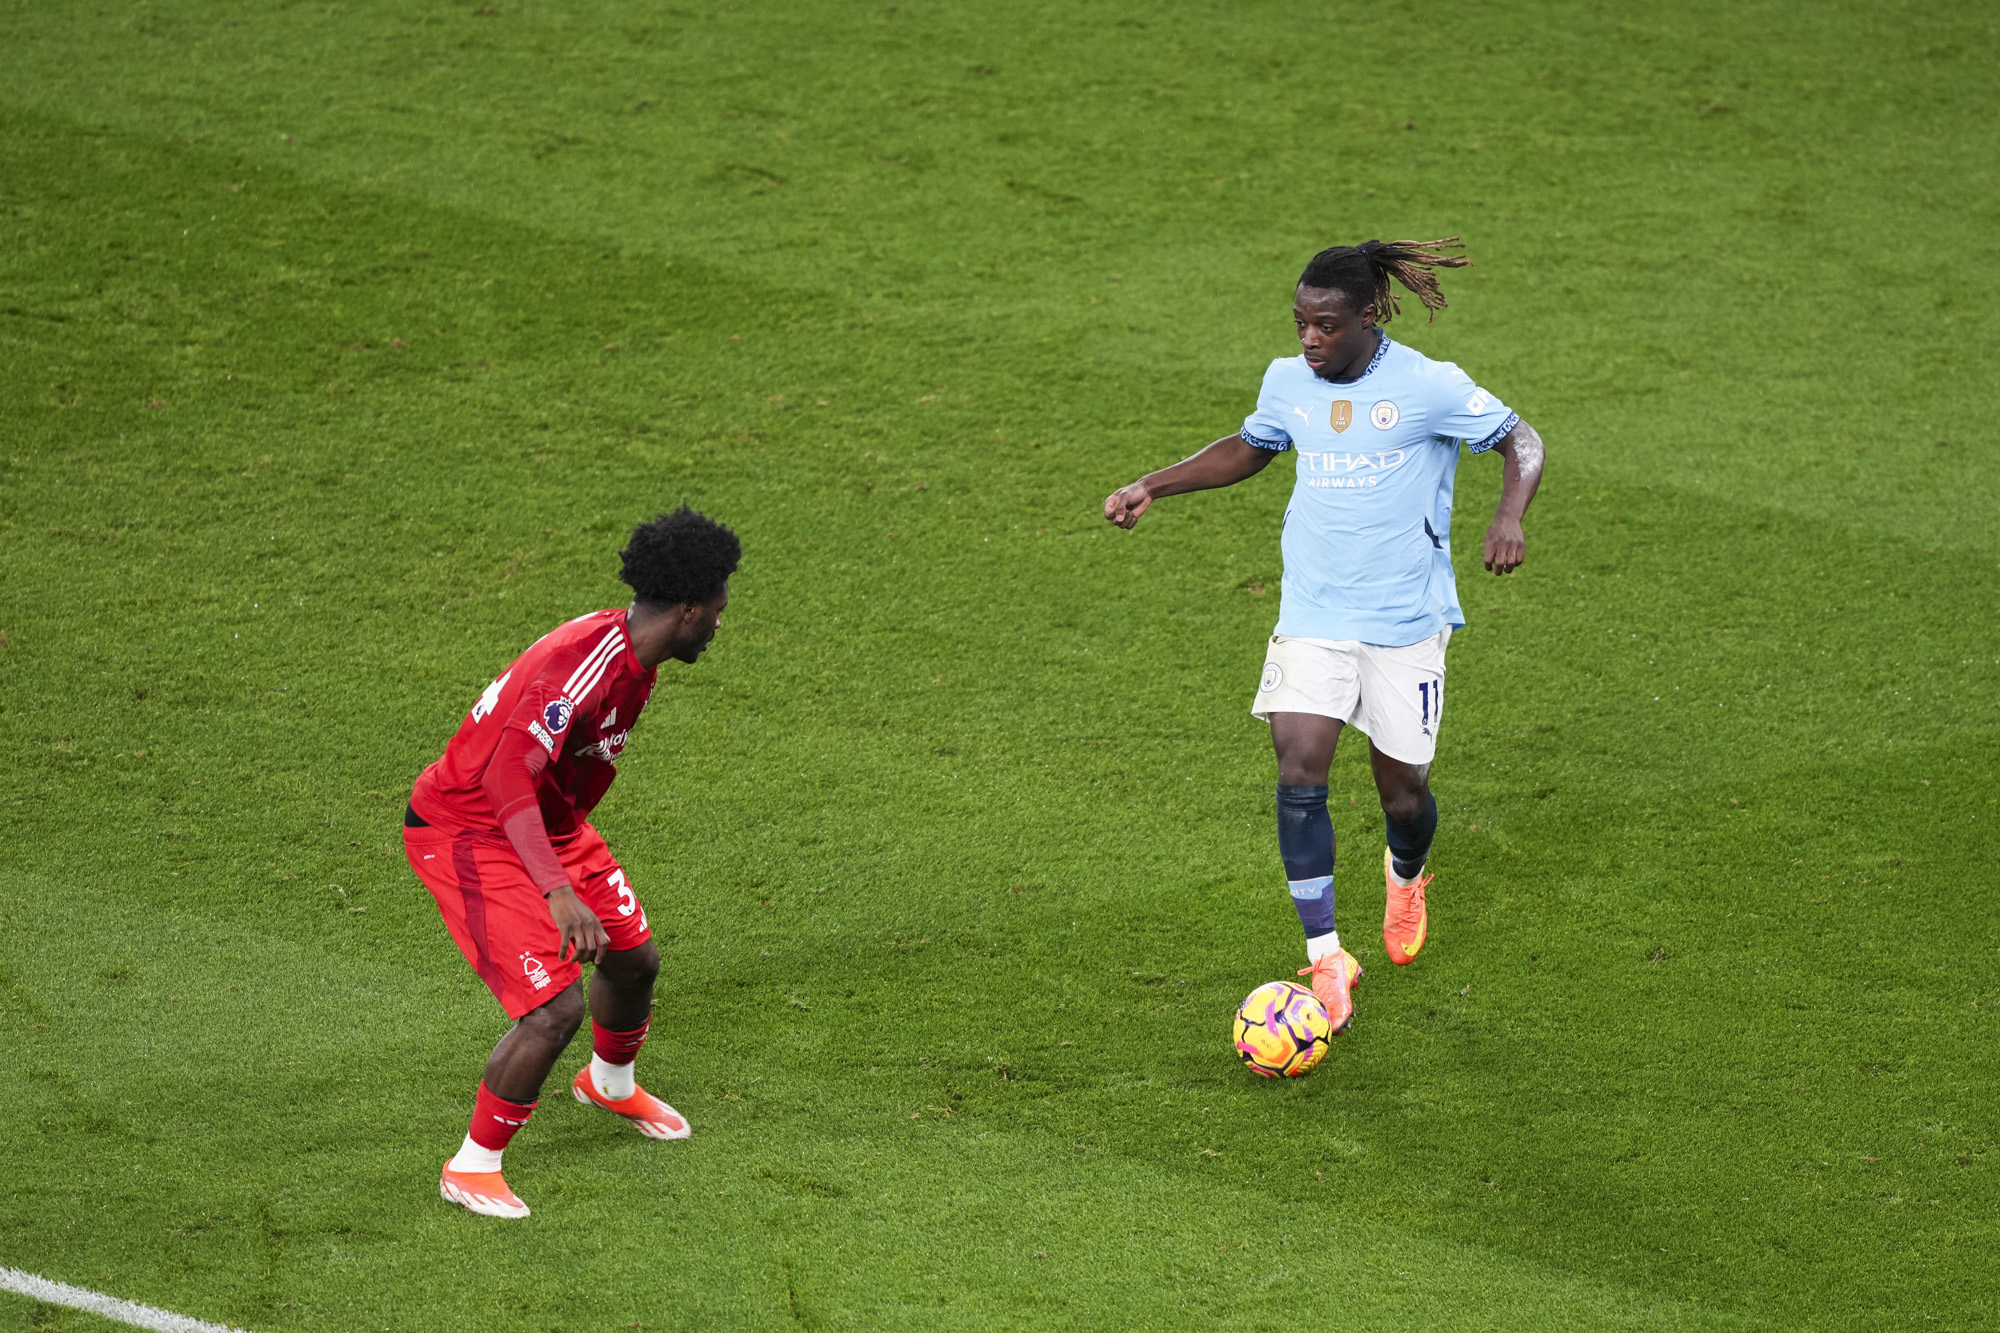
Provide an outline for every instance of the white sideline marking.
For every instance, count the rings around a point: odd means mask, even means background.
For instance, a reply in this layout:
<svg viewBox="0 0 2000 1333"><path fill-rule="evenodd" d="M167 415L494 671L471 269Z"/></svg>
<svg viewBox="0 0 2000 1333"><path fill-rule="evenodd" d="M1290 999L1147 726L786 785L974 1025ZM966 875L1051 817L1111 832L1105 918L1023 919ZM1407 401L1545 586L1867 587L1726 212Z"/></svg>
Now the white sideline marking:
<svg viewBox="0 0 2000 1333"><path fill-rule="evenodd" d="M243 1333L236 1329L90 1291L10 1268L0 1267L0 1288L50 1303L84 1310L112 1320L163 1333Z"/></svg>

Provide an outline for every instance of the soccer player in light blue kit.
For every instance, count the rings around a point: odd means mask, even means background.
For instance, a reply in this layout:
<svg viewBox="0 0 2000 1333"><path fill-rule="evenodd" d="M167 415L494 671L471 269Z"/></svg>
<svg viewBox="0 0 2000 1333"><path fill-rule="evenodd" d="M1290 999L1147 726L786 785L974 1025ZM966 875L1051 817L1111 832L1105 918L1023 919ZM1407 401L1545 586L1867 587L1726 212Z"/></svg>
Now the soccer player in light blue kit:
<svg viewBox="0 0 2000 1333"><path fill-rule="evenodd" d="M1392 963L1412 962L1426 938L1425 868L1438 820L1428 780L1442 714L1446 645L1463 622L1449 552L1454 480L1461 448L1503 458L1503 493L1484 540L1484 567L1501 576L1524 560L1522 520L1542 476L1543 444L1530 425L1457 367L1390 340L1380 329L1398 311L1392 277L1433 313L1446 305L1433 269L1466 265L1455 236L1431 242L1375 240L1323 250L1312 258L1296 287L1293 314L1302 354L1270 364L1255 409L1237 433L1111 494L1104 504L1107 519L1129 530L1157 498L1234 484L1258 473L1283 451L1295 454L1296 482L1283 525L1283 598L1251 713L1270 724L1280 774L1276 795L1279 848L1297 915L1305 929L1311 984L1339 1033L1352 1021L1351 987L1363 969L1340 944L1334 921L1335 834L1327 807L1329 769L1342 728L1350 723L1365 734L1386 824L1384 945Z"/></svg>

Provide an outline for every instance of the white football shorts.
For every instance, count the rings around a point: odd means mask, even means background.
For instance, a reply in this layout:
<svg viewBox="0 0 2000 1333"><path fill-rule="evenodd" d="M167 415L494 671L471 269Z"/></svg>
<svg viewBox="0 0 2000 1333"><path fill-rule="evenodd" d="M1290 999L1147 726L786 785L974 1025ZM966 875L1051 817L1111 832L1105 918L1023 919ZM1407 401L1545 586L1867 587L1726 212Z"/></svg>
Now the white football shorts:
<svg viewBox="0 0 2000 1333"><path fill-rule="evenodd" d="M1362 731L1381 752L1405 763L1420 765L1432 763L1441 716L1446 647L1452 632L1448 626L1433 637L1408 646L1387 647L1359 642L1272 636L1251 715L1268 722L1271 713L1292 712L1331 716Z"/></svg>

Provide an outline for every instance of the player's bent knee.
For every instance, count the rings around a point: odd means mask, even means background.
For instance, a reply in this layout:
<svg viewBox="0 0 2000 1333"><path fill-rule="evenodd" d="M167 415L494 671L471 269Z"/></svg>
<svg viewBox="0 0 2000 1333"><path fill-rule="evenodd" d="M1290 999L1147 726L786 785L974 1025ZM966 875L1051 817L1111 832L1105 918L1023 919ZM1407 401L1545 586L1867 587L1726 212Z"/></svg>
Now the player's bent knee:
<svg viewBox="0 0 2000 1333"><path fill-rule="evenodd" d="M531 1011L520 1020L522 1024L535 1026L562 1043L566 1043L580 1028L586 1012L581 981L572 984L546 1003Z"/></svg>
<svg viewBox="0 0 2000 1333"><path fill-rule="evenodd" d="M1326 784L1329 779L1330 763L1316 766L1309 763L1288 764L1281 761L1279 767L1279 782L1288 786L1314 786Z"/></svg>
<svg viewBox="0 0 2000 1333"><path fill-rule="evenodd" d="M647 940L633 949L609 951L598 965L598 971L621 988L636 985L651 986L659 973L661 962L659 953L653 941Z"/></svg>
<svg viewBox="0 0 2000 1333"><path fill-rule="evenodd" d="M1407 824L1415 821L1422 816L1427 804L1428 796L1427 789L1419 788L1383 796L1381 802L1384 813L1389 820L1399 824Z"/></svg>

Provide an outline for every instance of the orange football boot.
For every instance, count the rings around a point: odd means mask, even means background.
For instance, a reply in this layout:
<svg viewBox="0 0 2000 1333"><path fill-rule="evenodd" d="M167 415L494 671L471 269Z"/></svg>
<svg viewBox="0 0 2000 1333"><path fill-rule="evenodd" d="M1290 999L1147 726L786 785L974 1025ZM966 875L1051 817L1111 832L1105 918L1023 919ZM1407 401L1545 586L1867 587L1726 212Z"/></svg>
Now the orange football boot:
<svg viewBox="0 0 2000 1333"><path fill-rule="evenodd" d="M615 1101L605 1097L598 1091L590 1077L590 1067L586 1064L577 1074L573 1082L573 1093L579 1102L595 1105L628 1119L644 1136L665 1140L687 1139L691 1134L691 1128L686 1120L673 1108L635 1085L634 1095Z"/></svg>
<svg viewBox="0 0 2000 1333"><path fill-rule="evenodd" d="M1310 976L1311 989L1326 1009L1331 1023L1331 1034L1337 1035L1345 1030L1351 1022L1354 1012L1349 990L1361 979L1363 970L1356 960L1342 948L1337 948L1311 966L1298 972L1299 976Z"/></svg>
<svg viewBox="0 0 2000 1333"><path fill-rule="evenodd" d="M1386 897L1383 938L1389 960L1399 966L1409 964L1423 948L1427 932L1427 916L1425 889L1435 876L1423 875L1413 884L1405 886L1398 884L1393 868L1393 853L1385 847L1385 869Z"/></svg>
<svg viewBox="0 0 2000 1333"><path fill-rule="evenodd" d="M441 1173L440 1194L445 1200L459 1204L476 1214L501 1218L524 1218L530 1215L528 1206L511 1191L500 1172L478 1173L455 1171L448 1162Z"/></svg>

